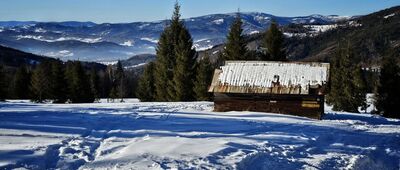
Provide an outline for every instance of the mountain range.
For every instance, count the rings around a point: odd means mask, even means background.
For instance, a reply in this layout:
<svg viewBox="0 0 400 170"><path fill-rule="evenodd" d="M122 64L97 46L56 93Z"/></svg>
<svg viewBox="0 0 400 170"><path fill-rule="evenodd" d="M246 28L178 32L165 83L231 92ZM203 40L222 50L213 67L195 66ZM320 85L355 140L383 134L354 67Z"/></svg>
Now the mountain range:
<svg viewBox="0 0 400 170"><path fill-rule="evenodd" d="M162 21L148 22L118 23L106 23L98 24L91 22L82 22L70 21L66 22L4 21L0 22L0 45L17 49L34 54L47 56L64 60L74 60L104 62L109 62L119 60L123 60L139 54L154 54L158 39L160 34L168 23L167 19ZM209 49L219 44L224 43L231 23L237 15L234 12L227 14L216 14L184 19L185 24L192 35L194 43L194 47L198 51ZM243 24L244 33L250 35L265 31L273 19L281 25L298 24L321 25L328 25L341 20L347 20L353 17L342 17L334 15L325 16L321 15L314 15L298 17L281 17L263 13L252 12L248 13L241 13Z"/></svg>

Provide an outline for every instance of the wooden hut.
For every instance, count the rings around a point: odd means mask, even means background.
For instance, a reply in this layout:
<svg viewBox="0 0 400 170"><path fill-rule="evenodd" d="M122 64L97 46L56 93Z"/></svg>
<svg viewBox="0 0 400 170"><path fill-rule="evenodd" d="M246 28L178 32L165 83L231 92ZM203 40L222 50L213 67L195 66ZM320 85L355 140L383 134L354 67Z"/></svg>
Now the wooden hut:
<svg viewBox="0 0 400 170"><path fill-rule="evenodd" d="M223 112L226 111L253 111L279 113L302 116L311 118L320 119L324 112L324 100L325 86L329 78L329 63L303 62L285 62L263 61L226 61L225 65L215 70L213 80L208 92L214 92L214 110Z"/></svg>

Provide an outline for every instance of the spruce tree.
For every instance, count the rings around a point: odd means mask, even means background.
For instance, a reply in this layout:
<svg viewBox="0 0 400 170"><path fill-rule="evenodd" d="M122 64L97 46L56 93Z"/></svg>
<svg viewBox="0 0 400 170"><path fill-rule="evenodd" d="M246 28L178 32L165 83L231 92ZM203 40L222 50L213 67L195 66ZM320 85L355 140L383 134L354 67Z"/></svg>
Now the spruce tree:
<svg viewBox="0 0 400 170"><path fill-rule="evenodd" d="M339 47L336 53L335 59L333 61L331 71L331 81L330 79L331 87L330 92L327 97L327 102L333 105L333 110L353 112L358 112L358 108L364 104L365 100L365 94L362 75L360 72L360 67L355 67L352 61L355 57L354 53L350 44L348 44L346 48Z"/></svg>
<svg viewBox="0 0 400 170"><path fill-rule="evenodd" d="M342 82L343 78L341 75L342 70L341 69L340 61L341 57L341 50L339 50L339 48L335 51L335 56L334 54L333 58L330 63L330 68L329 73L330 77L329 84L328 89L329 87L329 92L327 96L326 97L326 102L331 105L338 105L335 103L343 103L338 101L342 100L341 91L341 83L339 82Z"/></svg>
<svg viewBox="0 0 400 170"><path fill-rule="evenodd" d="M115 85L114 87L117 93L117 95L120 99L120 102L124 102L124 98L126 97L127 93L127 81L124 70L120 61L118 61L117 64L117 68L115 72Z"/></svg>
<svg viewBox="0 0 400 170"><path fill-rule="evenodd" d="M247 60L246 53L247 55L247 49L245 39L243 34L242 23L240 15L240 13L237 13L237 15L234 21L231 25L230 28L230 32L228 33L227 40L224 51L224 59L227 60Z"/></svg>
<svg viewBox="0 0 400 170"><path fill-rule="evenodd" d="M108 65L103 75L102 84L102 95L107 98L107 102L108 101L112 98L110 96L112 88L113 88L113 69L111 65Z"/></svg>
<svg viewBox="0 0 400 170"><path fill-rule="evenodd" d="M194 84L194 90L196 98L196 100L201 101L206 101L211 100L212 95L208 91L208 87L210 86L213 76L213 71L214 71L208 55L207 53L204 58L201 60L199 62L197 66L196 73L196 80Z"/></svg>
<svg viewBox="0 0 400 170"><path fill-rule="evenodd" d="M187 29L183 27L181 30L178 42L175 48L176 60L176 65L174 70L173 79L173 87L175 88L174 93L175 91L174 100L177 101L189 101L194 100L193 84L194 78L194 65L196 61L195 56L196 51L192 48L193 42L191 36Z"/></svg>
<svg viewBox="0 0 400 170"><path fill-rule="evenodd" d="M13 87L13 98L20 99L28 99L31 97L29 96L30 92L29 83L26 83L31 81L31 76L29 72L28 71L27 67L23 65L19 67L15 75L14 74Z"/></svg>
<svg viewBox="0 0 400 170"><path fill-rule="evenodd" d="M99 84L99 77L97 73L97 69L96 71L95 67L92 67L90 73L90 88L94 98L97 102L100 98L99 87L100 82Z"/></svg>
<svg viewBox="0 0 400 170"><path fill-rule="evenodd" d="M52 69L51 67L51 99L52 97L54 103L65 103L67 100L67 86L68 88L67 82L65 78L64 66L62 62L63 61L53 61L51 65Z"/></svg>
<svg viewBox="0 0 400 170"><path fill-rule="evenodd" d="M264 56L263 60L283 61L287 61L286 56L283 47L284 37L281 31L279 30L278 25L275 21L273 21L270 26L268 30L266 32L263 41L263 45L266 50L267 54Z"/></svg>
<svg viewBox="0 0 400 170"><path fill-rule="evenodd" d="M70 99L72 103L91 103L94 101L94 97L91 91L90 87L90 83L86 74L81 64L81 62L77 61L75 61L70 63L67 67L67 69L66 73L68 74L69 90L69 99Z"/></svg>
<svg viewBox="0 0 400 170"><path fill-rule="evenodd" d="M115 99L118 98L118 94L117 89L116 87L113 87L110 89L109 98L108 100L112 102L114 102Z"/></svg>
<svg viewBox="0 0 400 170"><path fill-rule="evenodd" d="M397 53L391 53L383 58L377 90L375 105L378 110L378 113L386 117L396 118L400 118L400 111L399 107L400 101L400 68L396 59L396 57L400 57Z"/></svg>
<svg viewBox="0 0 400 170"><path fill-rule="evenodd" d="M64 76L67 82L68 82L66 86L67 90L66 88L67 94L66 92L67 97L67 101L71 102L71 98L73 98L75 92L74 91L74 84L73 86L72 82L74 78L74 63L73 61L69 61L65 63L65 70L64 72L65 76Z"/></svg>
<svg viewBox="0 0 400 170"><path fill-rule="evenodd" d="M32 101L41 103L42 102L47 99L51 98L50 94L51 88L51 71L50 69L51 67L49 62L45 61L41 63L34 69L31 80Z"/></svg>
<svg viewBox="0 0 400 170"><path fill-rule="evenodd" d="M121 80L123 76L124 78L124 71L121 61L120 63L119 59L116 65L116 69L114 73L115 77L115 79L119 80L120 78Z"/></svg>
<svg viewBox="0 0 400 170"><path fill-rule="evenodd" d="M139 81L138 87L136 91L136 94L140 101L144 102L153 101L155 100L155 78L154 76L155 66L154 62L151 62L145 67L144 72L140 78Z"/></svg>
<svg viewBox="0 0 400 170"><path fill-rule="evenodd" d="M368 105L366 98L367 90L367 85L366 78L363 72L361 65L357 65L353 70L352 76L353 74L352 82L354 86L354 103L361 107L361 110L367 111Z"/></svg>
<svg viewBox="0 0 400 170"><path fill-rule="evenodd" d="M166 101L187 100L191 100L193 93L188 94L184 94L181 92L177 92L176 86L180 86L186 91L186 85L181 86L177 78L173 79L175 75L180 76L186 79L181 73L176 72L176 70L193 70L188 66L183 66L182 63L190 64L194 56L190 56L193 54L194 55L192 47L188 48L190 44L192 45L191 37L180 18L180 7L178 3L176 3L174 12L170 23L164 30L161 34L158 44L156 52L157 52L157 58L155 64L156 68L155 73L156 80L155 78L156 95L155 99L158 101ZM181 66L177 69L178 66L177 61L179 60ZM191 72L188 72L189 76L187 77L193 77Z"/></svg>
<svg viewBox="0 0 400 170"><path fill-rule="evenodd" d="M173 54L172 48L172 44L168 36L169 32L169 28L166 28L162 34L161 34L157 47L156 51L157 55L155 63L155 86L156 90L155 99L157 101L168 101L170 98L168 94L169 89L170 89L169 85L170 79L171 81L173 77L172 70L170 70L172 54Z"/></svg>
<svg viewBox="0 0 400 170"><path fill-rule="evenodd" d="M5 100L7 93L6 95L7 89L6 91L6 86L5 82L6 82L4 70L2 65L0 65L0 101L4 101Z"/></svg>

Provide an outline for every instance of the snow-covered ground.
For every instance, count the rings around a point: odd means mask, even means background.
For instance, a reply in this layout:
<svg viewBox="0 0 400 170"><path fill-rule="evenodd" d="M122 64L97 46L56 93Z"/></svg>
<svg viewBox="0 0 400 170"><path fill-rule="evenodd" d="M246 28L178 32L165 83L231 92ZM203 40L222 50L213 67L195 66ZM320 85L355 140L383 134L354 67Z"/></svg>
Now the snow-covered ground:
<svg viewBox="0 0 400 170"><path fill-rule="evenodd" d="M136 100L130 100L125 103L63 104L35 104L24 101L10 101L0 104L0 169L130 169L375 169L399 169L400 161L400 121L371 115L332 112L328 106L323 120L314 120L300 117L267 113L247 112L228 112L224 113L212 112L213 103L207 102L173 103L141 103Z"/></svg>

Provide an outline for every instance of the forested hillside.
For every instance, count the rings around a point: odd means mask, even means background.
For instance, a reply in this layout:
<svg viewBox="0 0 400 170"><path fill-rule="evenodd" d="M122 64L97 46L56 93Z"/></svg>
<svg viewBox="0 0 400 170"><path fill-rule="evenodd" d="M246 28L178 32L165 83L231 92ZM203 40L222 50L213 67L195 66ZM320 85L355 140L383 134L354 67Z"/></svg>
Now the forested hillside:
<svg viewBox="0 0 400 170"><path fill-rule="evenodd" d="M7 47L1 46L0 44L0 65L2 65L9 68L17 68L21 66L29 66L31 67L36 65L44 61L55 61L58 60L50 57L42 56L41 56L30 53L25 52L15 49ZM89 69L93 67L104 70L107 69L105 65L94 62L82 62L82 64L85 68Z"/></svg>
<svg viewBox="0 0 400 170"><path fill-rule="evenodd" d="M285 41L285 50L289 60L318 61L330 61L335 51L340 43L351 43L357 57L355 60L366 65L376 65L380 60L382 56L386 54L388 49L400 51L398 49L400 46L400 6L396 6L391 8L367 15L354 18L348 21L340 21L333 25L330 25L334 28L324 32L320 32L315 34L308 34L306 29L307 25L293 24L281 27L282 32L290 32L290 35L297 34L293 36L286 36ZM249 50L260 51L264 34L260 33L258 34L254 34L246 37L247 47ZM205 53L209 54L212 61L216 61L223 46L219 45L205 51L199 52L201 58Z"/></svg>
<svg viewBox="0 0 400 170"><path fill-rule="evenodd" d="M0 64L11 67L19 67L22 65L34 65L40 62L47 60L54 60L56 59L44 57L29 53L24 52L14 49L2 46L0 46Z"/></svg>
<svg viewBox="0 0 400 170"><path fill-rule="evenodd" d="M354 19L354 20L344 23L338 23L338 25L343 25L314 37L309 36L307 37L295 37L288 39L286 47L289 57L294 60L321 61L329 61L339 43L346 41L351 43L354 51L358 57L356 60L362 63L369 65L373 64L380 60L389 48L395 48L400 46L400 6L398 6Z"/></svg>
<svg viewBox="0 0 400 170"><path fill-rule="evenodd" d="M137 73L129 70L125 70L121 64L107 66L96 62L63 61L52 58L33 54L6 47L0 46L0 100L7 98L10 99L29 99L40 102L48 100L55 102L64 102L68 99L72 102L83 102L94 101L102 97L110 98L112 100L116 98L135 97L135 90L137 82ZM87 101L73 100L74 95L80 95L84 93L89 93L86 97L79 96L76 98L87 98L92 99Z"/></svg>

